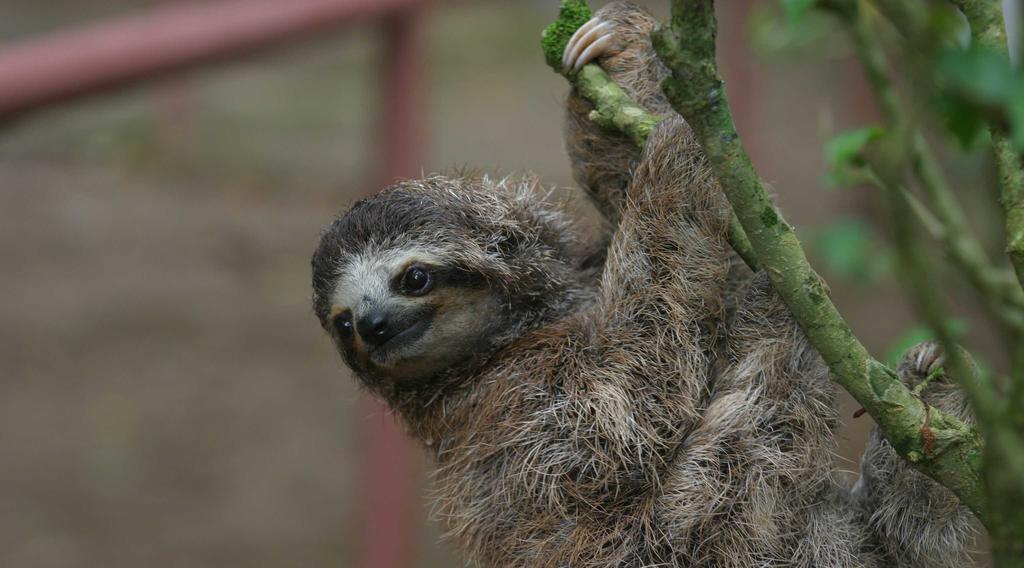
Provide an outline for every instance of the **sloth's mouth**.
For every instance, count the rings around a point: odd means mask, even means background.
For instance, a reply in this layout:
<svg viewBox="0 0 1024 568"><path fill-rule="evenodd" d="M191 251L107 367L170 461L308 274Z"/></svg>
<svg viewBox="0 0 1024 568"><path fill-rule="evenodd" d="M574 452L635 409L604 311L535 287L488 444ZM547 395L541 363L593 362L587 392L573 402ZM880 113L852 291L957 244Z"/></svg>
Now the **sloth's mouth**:
<svg viewBox="0 0 1024 568"><path fill-rule="evenodd" d="M422 338L430 327L430 318L425 318L418 321L406 329L397 334L384 343L379 345L368 348L368 355L373 362L379 365L385 365L389 363L394 363L394 356L396 352Z"/></svg>

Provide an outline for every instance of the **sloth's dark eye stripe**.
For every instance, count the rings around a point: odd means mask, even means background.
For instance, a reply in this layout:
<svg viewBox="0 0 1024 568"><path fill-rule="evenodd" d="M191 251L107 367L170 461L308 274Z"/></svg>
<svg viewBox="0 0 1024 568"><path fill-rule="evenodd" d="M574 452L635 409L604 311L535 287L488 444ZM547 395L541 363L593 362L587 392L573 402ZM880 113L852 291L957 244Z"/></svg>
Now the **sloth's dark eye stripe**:
<svg viewBox="0 0 1024 568"><path fill-rule="evenodd" d="M476 288L485 286L487 280L480 274L456 267L442 267L435 270L436 276L440 282L447 286Z"/></svg>

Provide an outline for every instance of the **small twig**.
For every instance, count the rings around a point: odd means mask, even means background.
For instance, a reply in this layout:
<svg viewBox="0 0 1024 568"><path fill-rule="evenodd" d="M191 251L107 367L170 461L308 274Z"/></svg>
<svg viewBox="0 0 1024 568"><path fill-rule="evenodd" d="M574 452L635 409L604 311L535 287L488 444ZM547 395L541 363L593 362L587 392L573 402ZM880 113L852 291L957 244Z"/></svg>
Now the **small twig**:
<svg viewBox="0 0 1024 568"><path fill-rule="evenodd" d="M541 44L547 64L555 71L566 78L594 107L589 118L603 128L620 132L630 138L633 143L642 148L651 132L660 119L638 104L596 64L587 64L577 72L567 72L563 66L562 55L571 37L593 15L586 0L562 0L558 18L544 30Z"/></svg>
<svg viewBox="0 0 1024 568"><path fill-rule="evenodd" d="M945 374L945 368L940 366L929 373L919 384L914 387L913 392L916 396L920 397L931 382L937 378Z"/></svg>
<svg viewBox="0 0 1024 568"><path fill-rule="evenodd" d="M904 187L901 188L910 207L921 222L922 225L932 238L939 240L945 240L947 233L946 229L930 210L914 195Z"/></svg>
<svg viewBox="0 0 1024 568"><path fill-rule="evenodd" d="M905 186L900 186L899 189L904 195L912 211L918 218L925 229L931 237L937 240L944 240L946 236L946 232L945 228L932 212L912 193ZM862 177L860 178L864 183L879 189L882 189L882 182L869 164L862 167Z"/></svg>

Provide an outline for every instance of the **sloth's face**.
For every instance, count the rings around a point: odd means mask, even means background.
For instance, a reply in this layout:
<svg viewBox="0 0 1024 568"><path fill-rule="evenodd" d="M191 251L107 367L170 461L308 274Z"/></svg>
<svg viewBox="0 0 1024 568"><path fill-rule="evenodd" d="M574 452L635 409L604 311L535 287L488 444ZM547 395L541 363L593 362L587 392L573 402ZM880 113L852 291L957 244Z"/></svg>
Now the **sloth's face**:
<svg viewBox="0 0 1024 568"><path fill-rule="evenodd" d="M472 356L486 346L486 340L500 319L501 297L488 288L484 279L465 270L446 265L440 258L426 250L404 250L368 251L354 256L342 269L333 288L326 326L344 359L357 372L377 379L408 380L433 375Z"/></svg>
<svg viewBox="0 0 1024 568"><path fill-rule="evenodd" d="M574 229L562 212L548 206L534 196L532 181L518 185L493 182L487 179L432 177L400 182L353 205L351 209L328 225L312 258L313 309L322 327L328 331L343 359L369 387L388 393L395 387L431 385L426 379L457 377L507 345L532 326L570 307L569 291L579 291L585 274L579 270L586 256L577 252Z"/></svg>

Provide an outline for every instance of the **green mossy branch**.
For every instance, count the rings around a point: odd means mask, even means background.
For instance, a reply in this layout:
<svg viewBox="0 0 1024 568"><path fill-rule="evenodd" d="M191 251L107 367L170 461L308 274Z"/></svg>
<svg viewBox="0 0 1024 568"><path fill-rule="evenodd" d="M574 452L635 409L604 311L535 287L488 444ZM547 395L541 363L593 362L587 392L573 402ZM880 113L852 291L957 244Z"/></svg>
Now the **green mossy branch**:
<svg viewBox="0 0 1024 568"><path fill-rule="evenodd" d="M973 40L980 45L1008 54L1007 37L1004 24L1001 2L997 0L951 0L953 4L964 14L970 26Z"/></svg>
<svg viewBox="0 0 1024 568"><path fill-rule="evenodd" d="M1018 354L1013 368L1009 390L1009 404L1000 420L987 429L989 448L985 463L986 484L991 504L991 519L990 532L996 565L1001 567L1024 566L1024 488L1020 479L1024 468L1024 386L1024 363ZM1007 246L1006 251L1014 267L1019 282L1024 284L1024 162L1007 135L998 125L992 124L990 130L1001 187L1001 201L1005 214ZM971 29L972 42L1010 57L1001 3L994 0L952 0L966 18ZM1018 337L1018 353L1024 349L1024 335Z"/></svg>
<svg viewBox="0 0 1024 568"><path fill-rule="evenodd" d="M734 235L744 236L737 249L749 247L743 258L756 258L829 366L833 377L874 417L895 449L916 467L955 492L980 518L986 518L981 477L983 446L978 430L923 402L900 382L894 371L872 358L834 307L807 259L796 235L772 203L737 135L715 60L715 36L717 32L713 0L673 0L671 25L655 34L653 40L661 58L673 73L663 86L673 105L688 121L702 145L717 178L734 209ZM658 120L634 103L596 64L566 77L596 107L591 116L599 125L624 133L641 146ZM590 17L590 10L582 0L563 0L561 18L545 32L544 47L546 62L561 74L561 54L573 32ZM963 224L954 222L945 226L953 229L950 239L959 238ZM930 155L924 152L923 174L933 166ZM847 0L824 0L835 6L851 6ZM1007 303L1017 304L1019 297L1003 295ZM978 259L967 254L961 260L968 264ZM926 444L924 430L929 428L932 441ZM973 368L968 363L956 365L962 369ZM956 250L972 252L971 247Z"/></svg>
<svg viewBox="0 0 1024 568"><path fill-rule="evenodd" d="M586 0L562 0L558 18L543 31L542 38L542 48L546 62L550 67L558 72L562 72L562 57L568 43L575 31L592 17L592 12Z"/></svg>
<svg viewBox="0 0 1024 568"><path fill-rule="evenodd" d="M938 162L923 135L916 131L907 133L906 155L942 227L940 238L949 257L977 291L992 315L1008 328L1017 332L1024 331L1024 290L1006 271L992 264L982 246L965 221L961 207L942 173ZM831 4L822 2L818 5L834 11L849 29L857 55L863 66L888 132L892 133L907 127L895 88L889 75L889 66L882 48L882 39L855 2L838 5L833 0ZM902 3L904 9L919 5L912 3ZM911 26L921 27L923 22Z"/></svg>
<svg viewBox="0 0 1024 568"><path fill-rule="evenodd" d="M559 17L543 31L542 48L547 63L552 69L566 77L570 82L594 107L589 118L606 130L622 132L641 148L660 119L639 105L596 64L585 65L576 73L566 72L562 64L562 57L569 40L576 30L593 16L586 0L562 0Z"/></svg>
<svg viewBox="0 0 1024 568"><path fill-rule="evenodd" d="M980 471L983 445L976 429L933 407L928 407L900 382L895 372L871 357L829 299L793 231L773 205L738 136L715 60L716 24L713 0L673 0L671 25L655 35L655 48L672 73L664 86L670 100L693 129L758 258L779 293L830 368L832 375L875 419L897 452L925 473L956 493L962 501L983 519L985 511ZM922 433L930 415L930 428L939 444L926 444Z"/></svg>
<svg viewBox="0 0 1024 568"><path fill-rule="evenodd" d="M1005 214L1007 241L1007 253L1013 265L1020 283L1024 284L1024 163L1021 155L1014 147L1008 136L999 128L995 126L990 128L1002 190L1001 199ZM971 29L972 41L978 45L1009 56L1007 39L1003 18L1001 3L993 0L953 0L953 4L959 8L966 18Z"/></svg>
<svg viewBox="0 0 1024 568"><path fill-rule="evenodd" d="M563 0L558 19L544 30L542 38L542 47L547 64L554 70L567 78L574 88L595 107L588 117L602 128L623 133L639 147L643 148L648 137L660 119L636 103L598 64L585 64L578 73L566 73L562 66L562 55L569 40L575 31L591 18L591 12L585 0ZM729 228L729 240L732 247L751 269L758 270L759 266L752 247L739 222L733 214Z"/></svg>
<svg viewBox="0 0 1024 568"><path fill-rule="evenodd" d="M593 104L594 109L588 117L604 129L625 133L638 147L643 147L648 137L660 119L634 102L624 90L609 77L599 65L587 64L570 80L581 95Z"/></svg>

